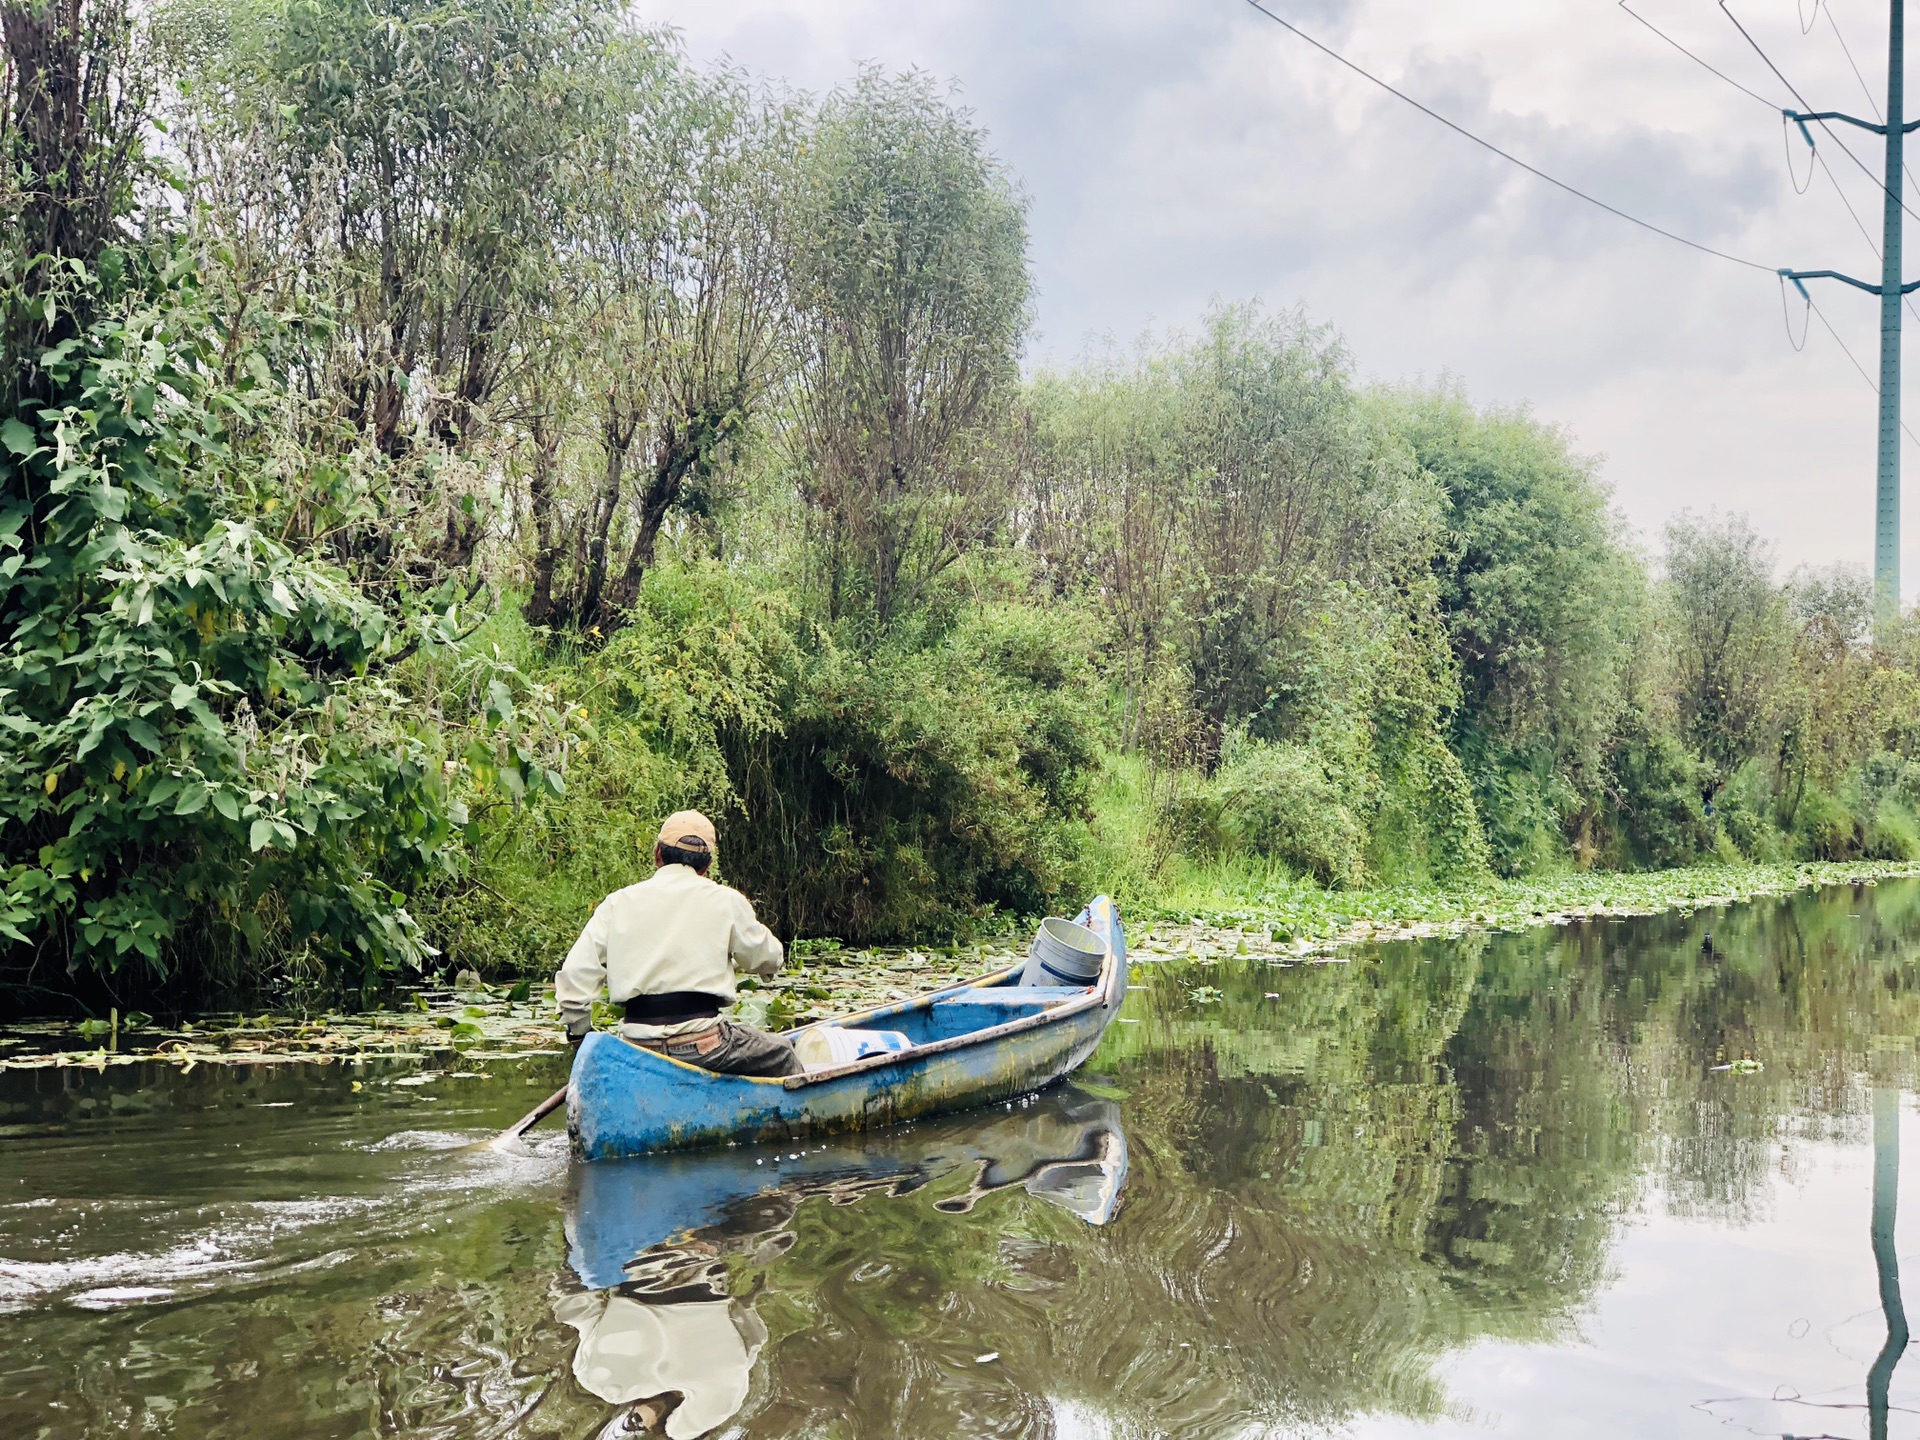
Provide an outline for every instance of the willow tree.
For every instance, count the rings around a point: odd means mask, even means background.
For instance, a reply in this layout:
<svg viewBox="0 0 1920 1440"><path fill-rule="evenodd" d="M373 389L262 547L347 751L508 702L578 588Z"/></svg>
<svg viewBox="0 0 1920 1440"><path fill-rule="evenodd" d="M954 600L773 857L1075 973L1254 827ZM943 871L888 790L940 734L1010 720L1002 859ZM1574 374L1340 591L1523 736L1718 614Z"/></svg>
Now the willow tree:
<svg viewBox="0 0 1920 1440"><path fill-rule="evenodd" d="M1176 350L1166 361L1178 388L1177 432L1187 503L1188 562L1182 570L1196 697L1215 737L1233 721L1258 715L1277 699L1281 668L1296 652L1309 611L1332 582L1374 587L1389 579L1404 551L1431 546L1434 536L1426 491L1413 480L1396 448L1363 411L1351 382L1349 358L1335 334L1296 315L1264 316L1253 305L1217 308L1195 342Z"/></svg>
<svg viewBox="0 0 1920 1440"><path fill-rule="evenodd" d="M1390 592L1411 561L1417 571L1439 538L1431 489L1359 399L1338 337L1296 315L1268 316L1256 304L1214 308L1197 337L1169 336L1125 365L1110 365L1091 379L1047 378L1031 391L1038 430L1024 494L1040 544L1076 557L1141 666L1171 660L1185 667L1207 755L1236 723L1279 724L1304 640L1334 586ZM1055 532L1062 520L1085 527L1077 551Z"/></svg>
<svg viewBox="0 0 1920 1440"><path fill-rule="evenodd" d="M622 65L636 77L622 87L626 118L602 131L595 192L579 210L563 268L566 360L529 379L548 396L536 423L530 507L535 535L529 617L536 623L611 630L633 604L671 513L711 514L718 480L782 371L783 289L779 251L795 135L791 107L756 94L735 74L700 75L632 40ZM556 431L568 427L580 438L572 479L565 476Z"/></svg>
<svg viewBox="0 0 1920 1440"><path fill-rule="evenodd" d="M1715 783L1724 783L1740 765L1763 749L1779 689L1791 669L1793 637L1787 595L1775 582L1772 549L1742 515L1704 518L1685 514L1667 526L1664 560L1665 625L1670 649L1672 700L1683 738L1713 769Z"/></svg>
<svg viewBox="0 0 1920 1440"><path fill-rule="evenodd" d="M865 600L882 626L915 603L930 581L988 534L998 518L1005 465L991 430L1015 377L1030 293L1023 202L977 126L919 73L890 76L868 69L855 84L830 96L819 115L797 194L787 255L796 342L795 433L807 498L823 521L830 613L839 615Z"/></svg>
<svg viewBox="0 0 1920 1440"><path fill-rule="evenodd" d="M177 44L185 85L176 129L202 198L230 246L266 284L310 296L331 316L325 342L302 360L310 407L296 449L331 456L339 482L310 496L310 534L365 576L420 585L472 570L496 512L501 426L514 380L540 354L536 339L552 323L560 259L571 237L570 220L590 190L596 133L609 124L610 54L634 34L610 0L169 0L160 19Z"/></svg>
<svg viewBox="0 0 1920 1440"><path fill-rule="evenodd" d="M1028 388L1020 487L1013 510L1021 542L1037 557L1056 593L1092 595L1107 619L1123 705L1122 741L1129 749L1153 746L1154 682L1181 631L1177 579L1187 555L1182 528L1186 497L1179 480L1175 421L1177 391L1164 372L1108 362L1069 372L1041 374Z"/></svg>
<svg viewBox="0 0 1920 1440"><path fill-rule="evenodd" d="M1624 673L1634 632L1644 616L1645 565L1629 546L1593 459L1572 453L1566 433L1513 409L1476 411L1458 387L1389 396L1386 414L1439 488L1447 535L1431 561L1462 693L1452 739L1470 769L1499 865L1509 873L1558 859L1571 832L1578 850L1588 850L1604 792L1606 749L1626 700Z"/></svg>

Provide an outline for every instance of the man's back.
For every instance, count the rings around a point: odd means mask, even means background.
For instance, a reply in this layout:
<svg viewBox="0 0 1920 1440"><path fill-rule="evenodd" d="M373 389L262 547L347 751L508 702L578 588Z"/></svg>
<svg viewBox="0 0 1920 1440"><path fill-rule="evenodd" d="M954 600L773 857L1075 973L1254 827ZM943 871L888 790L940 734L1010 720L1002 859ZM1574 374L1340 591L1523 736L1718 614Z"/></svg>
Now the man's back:
<svg viewBox="0 0 1920 1440"><path fill-rule="evenodd" d="M729 1002L737 996L734 973L773 974L784 959L781 944L756 918L751 905L742 894L682 865L666 865L645 880L611 894L596 911L582 939L591 938L604 956L608 996L616 1003L641 995L689 991L710 994Z"/></svg>
<svg viewBox="0 0 1920 1440"><path fill-rule="evenodd" d="M745 896L706 877L718 842L711 821L695 810L668 816L654 849L655 875L607 897L594 912L556 976L555 992L569 1036L578 1044L592 1026L592 1006L604 981L610 1000L626 1009L619 1033L623 1039L685 1063L720 1072L772 1077L796 1074L801 1068L789 1042L722 1017L722 1009L736 999L735 971L773 975L784 959L781 942L758 920Z"/></svg>

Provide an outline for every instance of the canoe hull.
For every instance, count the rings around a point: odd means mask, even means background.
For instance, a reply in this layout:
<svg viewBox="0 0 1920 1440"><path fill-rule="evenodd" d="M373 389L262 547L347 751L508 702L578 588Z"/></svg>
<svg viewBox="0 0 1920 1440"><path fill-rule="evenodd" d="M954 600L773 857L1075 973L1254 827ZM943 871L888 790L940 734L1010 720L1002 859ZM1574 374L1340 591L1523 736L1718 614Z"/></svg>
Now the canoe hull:
<svg viewBox="0 0 1920 1440"><path fill-rule="evenodd" d="M576 1155L592 1160L733 1143L781 1142L885 1126L1028 1094L1070 1072L1093 1054L1125 995L1126 982L1125 936L1111 902L1101 897L1081 917L1110 943L1099 985L1057 1011L993 1027L975 1036L889 1055L794 1081L712 1074L598 1031L586 1037L576 1058L568 1100L569 1126ZM934 997L925 997L849 1019L863 1026L885 1027L889 1019ZM1005 985L1018 976L1005 972L977 984Z"/></svg>

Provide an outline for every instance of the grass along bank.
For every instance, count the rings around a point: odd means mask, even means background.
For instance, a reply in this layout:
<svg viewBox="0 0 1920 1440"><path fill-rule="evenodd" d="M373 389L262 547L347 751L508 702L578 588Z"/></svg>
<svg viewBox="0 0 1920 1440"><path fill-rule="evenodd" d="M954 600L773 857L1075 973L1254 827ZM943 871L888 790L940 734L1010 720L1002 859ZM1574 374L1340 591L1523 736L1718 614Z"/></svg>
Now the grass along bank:
<svg viewBox="0 0 1920 1440"><path fill-rule="evenodd" d="M1190 875L1147 904L1131 907L1135 954L1158 955L1187 935L1194 939L1185 949L1201 955L1230 951L1282 960L1324 957L1357 942L1458 934L1477 929L1513 930L1592 917L1640 915L1714 907L1821 886L1855 884L1920 875L1920 863L1859 861L1757 864L1721 863L1645 872L1572 872L1451 887L1398 887L1333 891L1296 879L1277 866L1227 862Z"/></svg>
<svg viewBox="0 0 1920 1440"><path fill-rule="evenodd" d="M1920 863L1862 862L1759 865L1723 864L1628 874L1586 872L1452 889L1406 887L1337 892L1251 868L1211 870L1153 903L1128 909L1130 956L1137 964L1243 956L1283 964L1345 960L1357 944L1562 924L1585 918L1696 910L1820 886L1862 884L1920 875ZM162 1024L143 1014L0 1027L0 1069L109 1068L152 1061L180 1066L310 1063L373 1067L379 1083L422 1083L436 1076L487 1076L493 1062L520 1062L564 1053L551 984L485 985L465 976L408 993L391 1009L368 1012L224 1014ZM778 1031L900 999L1018 962L1026 935L1009 933L989 941L937 947L848 948L830 940L799 940L783 972L765 981L745 976L733 1016ZM394 1061L420 1064L416 1077L394 1077L387 1069ZM613 1007L601 1005L596 1020L611 1025Z"/></svg>

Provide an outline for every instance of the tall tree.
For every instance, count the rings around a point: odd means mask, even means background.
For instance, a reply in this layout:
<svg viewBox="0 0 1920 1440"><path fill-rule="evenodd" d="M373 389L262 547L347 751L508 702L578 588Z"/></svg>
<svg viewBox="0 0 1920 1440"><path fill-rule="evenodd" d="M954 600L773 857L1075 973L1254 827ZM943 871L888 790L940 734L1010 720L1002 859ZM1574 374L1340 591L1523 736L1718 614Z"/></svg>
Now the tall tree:
<svg viewBox="0 0 1920 1440"><path fill-rule="evenodd" d="M760 97L732 73L703 76L673 64L624 84L629 121L607 129L597 192L583 208L562 271L575 397L568 420L588 439L580 454L598 459L597 474L573 490L538 479L532 501L536 534L532 621L610 631L633 603L670 513L709 513L716 479L781 371L783 217L795 134L790 106ZM642 48L624 59L628 70L653 72L651 53ZM552 372L528 377L551 390Z"/></svg>
<svg viewBox="0 0 1920 1440"><path fill-rule="evenodd" d="M9 356L15 388L0 418L0 974L46 987L84 976L119 1000L159 984L293 958L352 986L426 953L398 889L446 865L460 814L445 785L443 731L370 668L404 648L388 617L325 561L299 553L260 525L256 497L280 482L258 420L283 404L286 347L246 344L236 358L218 299L221 249L168 201L140 203L142 99L116 76L129 57L125 12L68 5L5 15L14 58L6 73L8 122L9 292L11 343L41 347ZM508 743L514 785L549 778ZM513 709L504 679L493 709Z"/></svg>
<svg viewBox="0 0 1920 1440"><path fill-rule="evenodd" d="M1644 563L1626 543L1594 461L1572 453L1567 436L1520 411L1476 411L1457 386L1387 396L1388 419L1441 490L1445 530L1431 562L1462 691L1453 741L1466 761L1502 868L1512 871L1552 860L1563 848L1565 832L1585 833L1602 793L1605 749L1625 699L1623 672L1645 594Z"/></svg>
<svg viewBox="0 0 1920 1440"><path fill-rule="evenodd" d="M859 593L882 625L918 598L927 583L992 529L1006 464L987 434L1015 376L1029 298L1024 204L977 126L919 73L890 76L871 69L824 104L812 140L787 252L797 331L797 433L808 498L825 521L830 610L842 613Z"/></svg>
<svg viewBox="0 0 1920 1440"><path fill-rule="evenodd" d="M1775 584L1771 546L1753 530L1745 515L1702 517L1687 514L1669 524L1666 531L1663 587L1672 655L1674 700L1681 732L1695 753L1712 765L1721 783L1763 746L1770 711L1791 666L1792 638L1785 593Z"/></svg>
<svg viewBox="0 0 1920 1440"><path fill-rule="evenodd" d="M324 305L332 324L304 362L311 405L299 449L332 454L359 502L341 507L322 496L311 534L365 577L427 585L472 570L496 514L501 421L514 419L509 393L521 368L544 357L539 338L554 325L560 261L579 235L573 218L592 194L605 139L632 111L619 83L635 81L633 66L614 64L646 41L607 0L173 0L161 11L193 83L182 101L187 153L229 245L261 275Z"/></svg>
<svg viewBox="0 0 1920 1440"><path fill-rule="evenodd" d="M119 235L142 171L141 133L152 94L151 67L141 64L130 7L122 0L6 0L0 7L0 44L4 44L4 66L0 68L0 261L0 381L8 407L47 400L54 383L44 365L48 352L82 328L93 309L97 261Z"/></svg>

